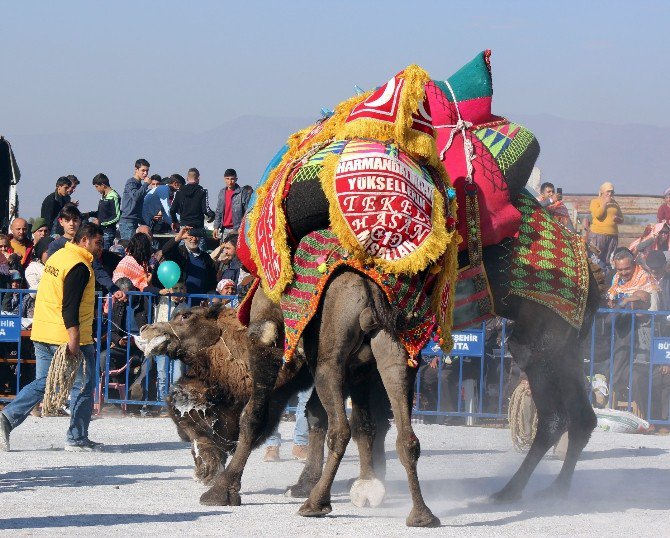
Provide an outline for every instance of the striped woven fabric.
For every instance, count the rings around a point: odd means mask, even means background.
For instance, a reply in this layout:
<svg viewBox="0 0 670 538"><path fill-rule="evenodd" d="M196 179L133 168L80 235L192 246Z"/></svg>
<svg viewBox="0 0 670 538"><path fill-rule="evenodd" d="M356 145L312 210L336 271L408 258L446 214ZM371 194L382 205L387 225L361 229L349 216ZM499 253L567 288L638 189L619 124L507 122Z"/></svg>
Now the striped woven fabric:
<svg viewBox="0 0 670 538"><path fill-rule="evenodd" d="M292 283L288 285L281 297L280 304L283 313L285 325L285 360L289 361L292 357L304 329L312 318L318 308L324 288L336 269L343 265L354 269L366 275L377 283L384 292L391 304L399 308L404 314L407 320L407 326L398 336L413 360L431 336L436 324L435 316L429 309L429 299L424 290L424 273L412 276L398 275L382 273L373 265L365 265L350 257L349 253L341 246L337 238L330 229L313 231L302 239L293 257L293 269L295 277Z"/></svg>

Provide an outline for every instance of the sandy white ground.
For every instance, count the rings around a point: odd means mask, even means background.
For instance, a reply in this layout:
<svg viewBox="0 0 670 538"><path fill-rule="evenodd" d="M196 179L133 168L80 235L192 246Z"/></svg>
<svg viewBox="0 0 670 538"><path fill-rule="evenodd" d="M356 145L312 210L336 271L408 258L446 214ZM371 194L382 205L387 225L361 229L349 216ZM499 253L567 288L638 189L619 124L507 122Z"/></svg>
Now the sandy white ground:
<svg viewBox="0 0 670 538"><path fill-rule="evenodd" d="M502 486L523 457L512 449L508 430L497 429L415 425L423 447L419 470L427 503L442 520L442 529L411 530L403 524L410 507L404 471L394 454L395 432L387 439L388 470L387 483L389 495L383 508L355 508L348 500L347 482L357 474L357 452L352 444L344 460L333 489L333 514L323 519L306 519L295 515L301 501L282 496L285 486L295 482L302 464L288 459L279 463L262 463L262 450L254 451L242 484L243 507L202 507L197 500L205 488L192 480L192 462L188 445L180 442L169 419L103 418L91 424L91 437L108 445L106 453L69 453L62 450L67 418L30 418L12 434L12 453L0 453L0 530L6 535L180 535L287 536L322 535L362 536L509 535L669 536L670 532L670 437L595 432L575 476L572 499L564 502L535 499L533 494L550 483L561 463L548 458L539 465L522 502L507 506L490 505L484 497ZM282 423L281 432L288 441L292 435L292 423ZM282 456L289 456L290 440L282 447Z"/></svg>

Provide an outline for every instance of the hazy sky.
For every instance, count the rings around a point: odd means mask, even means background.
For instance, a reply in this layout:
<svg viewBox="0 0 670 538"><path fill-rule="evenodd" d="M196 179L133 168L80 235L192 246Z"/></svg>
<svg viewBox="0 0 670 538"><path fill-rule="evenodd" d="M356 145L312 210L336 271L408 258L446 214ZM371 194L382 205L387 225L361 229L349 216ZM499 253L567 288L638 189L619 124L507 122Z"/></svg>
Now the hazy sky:
<svg viewBox="0 0 670 538"><path fill-rule="evenodd" d="M119 130L134 128L204 131L240 115L311 117L351 95L354 83L366 89L379 84L411 62L423 66L435 78L445 78L485 48L493 49L495 109L507 115L543 113L602 122L670 125L669 89L670 3L662 1L540 1L448 2L379 1L301 2L129 1L97 2L64 0L57 2L8 2L4 6L0 27L2 57L0 133L11 139L12 134Z"/></svg>

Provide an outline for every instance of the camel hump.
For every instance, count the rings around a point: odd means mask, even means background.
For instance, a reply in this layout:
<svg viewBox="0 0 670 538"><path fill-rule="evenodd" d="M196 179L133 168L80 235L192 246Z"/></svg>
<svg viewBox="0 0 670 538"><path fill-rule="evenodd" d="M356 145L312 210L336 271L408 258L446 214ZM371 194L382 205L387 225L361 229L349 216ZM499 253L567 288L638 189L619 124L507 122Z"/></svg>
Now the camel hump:
<svg viewBox="0 0 670 538"><path fill-rule="evenodd" d="M252 323L249 327L249 332L248 330L249 337L252 343L257 345L268 346L274 344L276 341L278 333L278 328L275 322L269 321L264 321L259 323Z"/></svg>

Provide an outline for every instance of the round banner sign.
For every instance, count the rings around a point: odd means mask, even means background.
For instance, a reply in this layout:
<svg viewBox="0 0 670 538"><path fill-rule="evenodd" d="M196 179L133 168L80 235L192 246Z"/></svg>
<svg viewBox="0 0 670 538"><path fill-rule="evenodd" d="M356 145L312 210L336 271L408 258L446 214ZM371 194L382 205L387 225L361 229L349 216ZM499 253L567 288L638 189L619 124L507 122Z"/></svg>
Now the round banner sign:
<svg viewBox="0 0 670 538"><path fill-rule="evenodd" d="M365 252L372 257L392 262L405 258L418 249L431 233L435 189L434 181L426 167L421 166L395 146L370 141L355 140L348 142L341 155L335 173L335 188L340 212Z"/></svg>

